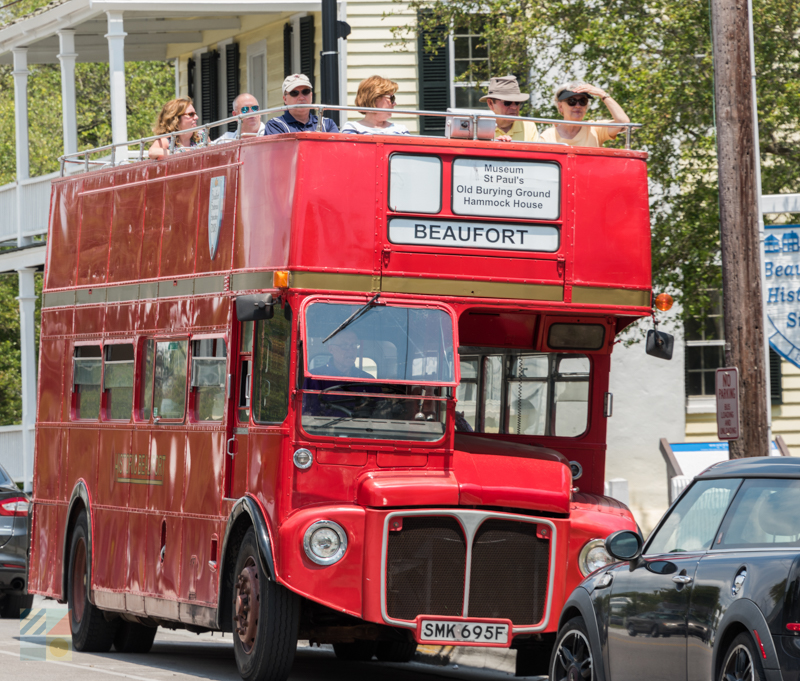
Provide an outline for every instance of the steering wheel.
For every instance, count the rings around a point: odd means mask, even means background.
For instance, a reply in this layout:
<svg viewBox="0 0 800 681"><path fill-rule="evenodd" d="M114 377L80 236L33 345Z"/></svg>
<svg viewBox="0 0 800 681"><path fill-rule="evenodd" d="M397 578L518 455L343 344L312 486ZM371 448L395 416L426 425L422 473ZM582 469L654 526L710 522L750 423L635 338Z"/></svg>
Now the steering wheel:
<svg viewBox="0 0 800 681"><path fill-rule="evenodd" d="M367 404L366 400L351 395L343 396L339 395L335 396L326 395L326 393L335 391L344 390L349 387L350 383L331 385L321 390L318 396L319 403L331 409L339 411L350 417L354 416L358 410ZM350 407L344 406L350 404Z"/></svg>

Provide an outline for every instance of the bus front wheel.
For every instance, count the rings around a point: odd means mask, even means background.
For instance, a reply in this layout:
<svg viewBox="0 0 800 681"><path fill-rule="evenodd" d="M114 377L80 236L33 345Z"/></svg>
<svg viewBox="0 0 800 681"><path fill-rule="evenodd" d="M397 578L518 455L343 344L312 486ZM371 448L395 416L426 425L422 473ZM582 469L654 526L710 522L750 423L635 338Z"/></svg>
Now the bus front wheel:
<svg viewBox="0 0 800 681"><path fill-rule="evenodd" d="M270 579L262 570L254 529L250 527L244 536L235 566L232 610L234 651L238 669L244 681L285 681L290 672L296 649L299 624L300 600L298 596Z"/></svg>
<svg viewBox="0 0 800 681"><path fill-rule="evenodd" d="M108 652L113 642L118 624L118 619L110 622L105 619L102 611L89 601L89 567L91 558L88 546L88 525L85 514L81 514L73 530L69 559L68 588L68 602L73 645L76 650L84 652Z"/></svg>

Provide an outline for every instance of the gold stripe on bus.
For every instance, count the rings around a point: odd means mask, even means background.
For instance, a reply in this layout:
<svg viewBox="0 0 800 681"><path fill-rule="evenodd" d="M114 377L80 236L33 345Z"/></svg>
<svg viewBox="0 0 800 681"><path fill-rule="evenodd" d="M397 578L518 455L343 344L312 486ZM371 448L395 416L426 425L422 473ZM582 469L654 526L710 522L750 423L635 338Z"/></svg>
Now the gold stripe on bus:
<svg viewBox="0 0 800 681"><path fill-rule="evenodd" d="M313 289L336 290L359 292L376 292L380 290L380 276L330 272L290 272L290 287L294 289Z"/></svg>
<svg viewBox="0 0 800 681"><path fill-rule="evenodd" d="M71 306L75 304L75 293L74 289L69 291L62 291L47 293L43 295L42 307Z"/></svg>
<svg viewBox="0 0 800 681"><path fill-rule="evenodd" d="M121 483L142 484L146 485L163 486L163 480L150 479L130 478L117 478L117 482Z"/></svg>
<svg viewBox="0 0 800 681"><path fill-rule="evenodd" d="M194 291L195 295L203 295L219 293L223 293L224 291L225 277L224 276L217 276L199 277L194 280Z"/></svg>
<svg viewBox="0 0 800 681"><path fill-rule="evenodd" d="M76 304L80 305L85 304L97 304L106 302L106 288L93 288L91 289L80 289L76 290Z"/></svg>
<svg viewBox="0 0 800 681"><path fill-rule="evenodd" d="M549 301L563 301L563 287L557 285L525 284L501 282L472 281L426 278L392 277L384 276L382 282L382 290L386 292L413 294L425 294L445 296L494 298Z"/></svg>
<svg viewBox="0 0 800 681"><path fill-rule="evenodd" d="M613 288L573 286L572 291L572 302L582 304L609 305L630 306L649 307L651 294L650 290L634 290Z"/></svg>
<svg viewBox="0 0 800 681"><path fill-rule="evenodd" d="M231 291L273 289L273 271L265 272L236 273L231 275Z"/></svg>
<svg viewBox="0 0 800 681"><path fill-rule="evenodd" d="M139 292L139 300L143 300L156 298L158 294L158 282L147 282L140 284Z"/></svg>
<svg viewBox="0 0 800 681"><path fill-rule="evenodd" d="M139 284L133 284L135 285L112 286L107 289L107 300L109 303L114 302L120 302L135 301L139 299Z"/></svg>

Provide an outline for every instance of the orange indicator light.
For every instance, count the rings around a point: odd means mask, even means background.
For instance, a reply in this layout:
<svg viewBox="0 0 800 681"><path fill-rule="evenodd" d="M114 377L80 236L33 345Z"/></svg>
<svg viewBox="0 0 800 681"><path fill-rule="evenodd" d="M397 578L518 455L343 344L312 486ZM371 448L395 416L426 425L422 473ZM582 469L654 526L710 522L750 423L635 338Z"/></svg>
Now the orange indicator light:
<svg viewBox="0 0 800 681"><path fill-rule="evenodd" d="M289 289L289 271L275 271L273 275L273 287L280 289Z"/></svg>
<svg viewBox="0 0 800 681"><path fill-rule="evenodd" d="M671 309L673 305L673 297L666 293L661 293L656 296L655 301L655 307L660 311L667 311Z"/></svg>

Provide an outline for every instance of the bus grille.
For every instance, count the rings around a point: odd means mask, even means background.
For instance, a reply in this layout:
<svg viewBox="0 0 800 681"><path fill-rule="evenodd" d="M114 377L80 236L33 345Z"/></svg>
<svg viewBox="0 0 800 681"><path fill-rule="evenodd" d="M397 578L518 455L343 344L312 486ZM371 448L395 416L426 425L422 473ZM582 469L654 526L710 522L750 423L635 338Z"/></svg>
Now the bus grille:
<svg viewBox="0 0 800 681"><path fill-rule="evenodd" d="M387 610L390 617L397 619L412 620L419 614L450 616L461 616L462 611L466 561L466 543L460 525L454 517L413 516L404 518L401 532L389 532L387 563L386 596Z"/></svg>
<svg viewBox="0 0 800 681"><path fill-rule="evenodd" d="M482 524L476 534L473 544L470 587L469 617L501 618L510 620L516 624L535 624L542 619L547 595L549 544L547 540L537 538L537 528L535 524L495 519L489 519Z"/></svg>
<svg viewBox="0 0 800 681"><path fill-rule="evenodd" d="M393 619L414 620L418 615L461 616L463 612L464 584L466 565L466 541L461 526L453 516L410 516L404 517L401 531L389 531L386 576L386 604L388 616ZM489 517L478 529L473 541L468 613L469 617L510 619L516 625L531 625L541 621L547 598L550 541L537 538L537 524Z"/></svg>

